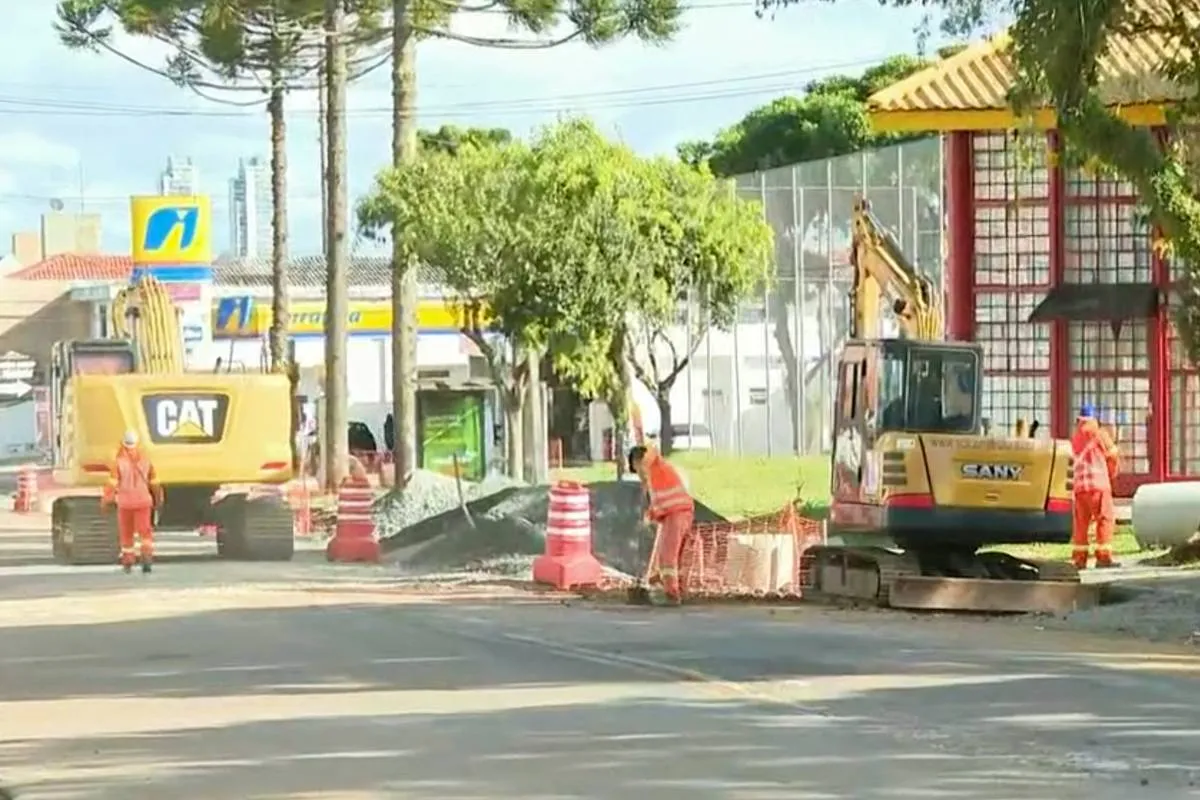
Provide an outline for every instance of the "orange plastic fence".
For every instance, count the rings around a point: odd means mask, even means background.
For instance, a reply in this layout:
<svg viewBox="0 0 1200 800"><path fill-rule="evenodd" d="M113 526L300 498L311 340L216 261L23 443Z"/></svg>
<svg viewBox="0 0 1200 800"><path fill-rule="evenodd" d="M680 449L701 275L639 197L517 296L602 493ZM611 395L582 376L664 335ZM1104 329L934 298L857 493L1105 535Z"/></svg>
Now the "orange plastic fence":
<svg viewBox="0 0 1200 800"><path fill-rule="evenodd" d="M821 522L802 517L790 504L778 513L729 522L695 525L685 541L680 562L680 576L685 598L723 599L800 598L802 585L801 570L803 551L825 540ZM617 581L603 589L624 589L630 581Z"/></svg>

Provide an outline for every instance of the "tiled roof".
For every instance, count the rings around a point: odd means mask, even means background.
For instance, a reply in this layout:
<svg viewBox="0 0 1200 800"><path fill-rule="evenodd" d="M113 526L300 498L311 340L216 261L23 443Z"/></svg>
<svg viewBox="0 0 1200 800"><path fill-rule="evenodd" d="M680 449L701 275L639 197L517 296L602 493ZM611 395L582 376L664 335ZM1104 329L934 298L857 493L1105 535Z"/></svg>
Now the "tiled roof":
<svg viewBox="0 0 1200 800"><path fill-rule="evenodd" d="M77 254L59 254L12 273L9 278L28 280L67 281L127 281L134 267L130 256ZM214 263L214 283L219 286L246 288L264 288L270 285L271 258L223 259ZM365 287L390 286L391 274L390 258L354 256L351 260L348 277L350 286ZM323 288L326 280L325 258L321 256L303 256L289 260L289 284L303 288ZM418 277L423 284L438 283L436 270L421 267Z"/></svg>
<svg viewBox="0 0 1200 800"><path fill-rule="evenodd" d="M132 260L130 256L67 253L55 255L12 273L8 277L14 279L56 281L123 281L128 280L132 270Z"/></svg>
<svg viewBox="0 0 1200 800"><path fill-rule="evenodd" d="M221 259L214 263L214 283L219 286L234 287L262 287L270 285L271 259L266 257L236 259ZM389 286L391 281L391 262L389 258L376 256L352 256L349 268L348 282L351 287L376 287ZM326 279L326 259L322 256L304 256L289 260L288 270L289 284L296 287L311 288L324 288ZM424 284L436 283L437 274L435 270L423 267L418 270L419 281Z"/></svg>
<svg viewBox="0 0 1200 800"><path fill-rule="evenodd" d="M868 100L869 109L874 112L969 111L1005 109L1009 106L1008 95L1015 81L1015 75L1009 52L1011 41L1006 32L975 44L958 53L879 91ZM1108 105L1148 105L1178 101L1189 97L1188 92L1163 78L1160 69L1165 53L1175 54L1179 49L1159 34L1146 34L1133 37L1111 36L1106 54L1099 59L1100 95Z"/></svg>

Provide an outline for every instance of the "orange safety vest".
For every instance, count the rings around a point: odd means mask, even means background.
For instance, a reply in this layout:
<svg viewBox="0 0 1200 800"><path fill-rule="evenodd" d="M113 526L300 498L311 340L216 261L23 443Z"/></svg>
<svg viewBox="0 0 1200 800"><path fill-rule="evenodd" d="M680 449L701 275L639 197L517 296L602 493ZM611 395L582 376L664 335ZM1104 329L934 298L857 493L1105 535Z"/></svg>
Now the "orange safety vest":
<svg viewBox="0 0 1200 800"><path fill-rule="evenodd" d="M122 447L118 453L110 477L110 496L114 493L117 505L121 508L135 510L149 508L154 505L154 495L151 487L157 482L152 464L136 449Z"/></svg>
<svg viewBox="0 0 1200 800"><path fill-rule="evenodd" d="M656 451L652 450L647 453L650 509L648 513L651 519L660 520L677 513L694 511L694 500L690 495L683 479L678 470Z"/></svg>
<svg viewBox="0 0 1200 800"><path fill-rule="evenodd" d="M1112 479L1117 472L1118 458L1116 447L1109 436L1094 419L1081 419L1072 440L1074 460L1072 479L1074 493L1084 493L1096 491L1112 492Z"/></svg>

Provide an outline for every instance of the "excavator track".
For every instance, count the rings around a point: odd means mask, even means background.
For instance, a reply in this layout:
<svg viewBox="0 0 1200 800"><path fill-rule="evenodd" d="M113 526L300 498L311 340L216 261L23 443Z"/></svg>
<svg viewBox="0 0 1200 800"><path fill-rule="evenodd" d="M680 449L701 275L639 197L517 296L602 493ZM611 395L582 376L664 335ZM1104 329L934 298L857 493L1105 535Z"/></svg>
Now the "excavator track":
<svg viewBox="0 0 1200 800"><path fill-rule="evenodd" d="M880 607L913 610L1042 613L1062 614L1100 604L1100 587L1082 583L1077 569L1064 563L1022 559L1000 552L958 553L925 553L899 552L882 548L826 546L822 545L805 550L801 567L803 596L811 600L866 603Z"/></svg>
<svg viewBox="0 0 1200 800"><path fill-rule="evenodd" d="M120 551L115 510L106 512L101 509L100 498L95 496L57 497L52 506L51 523L52 553L56 563L68 565L117 565Z"/></svg>
<svg viewBox="0 0 1200 800"><path fill-rule="evenodd" d="M292 511L282 499L274 496L250 497L244 494L233 494L222 499L214 505L215 517L218 528L218 554L222 559L250 561L291 561L295 547Z"/></svg>

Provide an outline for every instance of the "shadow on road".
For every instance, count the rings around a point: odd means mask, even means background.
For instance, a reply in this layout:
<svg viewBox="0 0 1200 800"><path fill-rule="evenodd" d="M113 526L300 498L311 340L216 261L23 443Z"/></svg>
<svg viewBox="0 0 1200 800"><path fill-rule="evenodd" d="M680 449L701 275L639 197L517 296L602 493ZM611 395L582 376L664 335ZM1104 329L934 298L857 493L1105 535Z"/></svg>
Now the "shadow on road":
<svg viewBox="0 0 1200 800"><path fill-rule="evenodd" d="M1164 680L1150 689L1122 668L1090 669L1070 655L1024 651L987 652L974 645L882 632L875 641L831 626L735 624L702 615L610 614L589 651L567 644L543 647L508 633L483 604L442 607L369 602L321 604L294 593L293 606L189 611L187 593L169 599L149 593L130 596L136 612L167 617L105 622L100 610L85 623L25 618L0 629L0 771L46 798L160 798L210 800L257 798L622 798L786 800L813 798L953 797L961 800L1117 798L1144 784L1183 798L1200 764L1193 737L1200 724L1192 682ZM540 608L505 612L532 625L558 614L563 626L587 634L599 621L594 612ZM681 671L699 667L736 685L684 678ZM635 663L652 658L675 669L646 670Z"/></svg>

